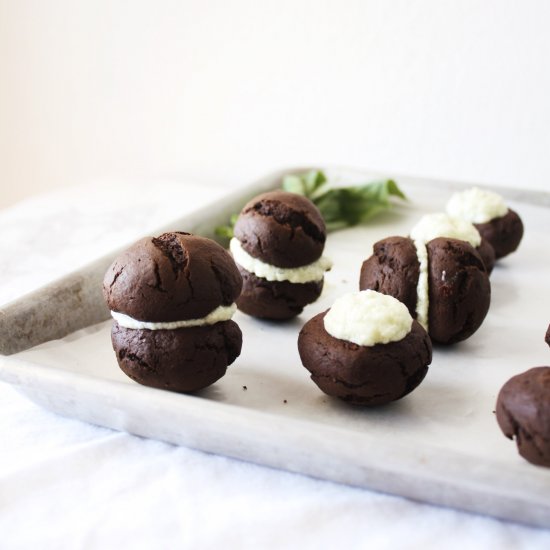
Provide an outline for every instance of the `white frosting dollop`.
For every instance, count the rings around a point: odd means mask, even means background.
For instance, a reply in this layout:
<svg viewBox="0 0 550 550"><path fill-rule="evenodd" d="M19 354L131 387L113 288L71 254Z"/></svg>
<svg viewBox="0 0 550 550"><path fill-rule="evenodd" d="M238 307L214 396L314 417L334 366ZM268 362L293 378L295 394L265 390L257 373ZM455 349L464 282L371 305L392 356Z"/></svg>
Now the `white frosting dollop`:
<svg viewBox="0 0 550 550"><path fill-rule="evenodd" d="M120 312L111 311L112 316L120 326L130 329L167 330L172 330L176 329L212 325L219 322L230 320L237 309L236 303L229 306L220 306L215 309L206 316L202 318L184 320L167 322L148 322L137 320Z"/></svg>
<svg viewBox="0 0 550 550"><path fill-rule="evenodd" d="M347 293L336 300L324 318L324 328L331 336L363 346L372 346L402 340L411 330L413 320L406 306L395 298L372 290Z"/></svg>
<svg viewBox="0 0 550 550"><path fill-rule="evenodd" d="M292 283L305 283L317 281L321 281L324 277L324 273L332 268L332 261L324 256L310 264L294 268L284 268L271 265L251 256L243 249L239 240L233 237L230 242L230 250L236 263L243 267L245 270L269 281L288 281Z"/></svg>
<svg viewBox="0 0 550 550"><path fill-rule="evenodd" d="M508 208L500 195L491 191L479 189L475 187L464 191L453 194L447 204L446 211L450 216L464 219L474 223L485 223L497 218L502 217L507 214Z"/></svg>
<svg viewBox="0 0 550 550"><path fill-rule="evenodd" d="M445 237L459 239L468 242L474 247L478 247L481 242L481 237L479 232L472 223L464 219L453 217L444 213L436 213L423 216L410 232L410 236L415 242L418 241L426 243L438 237Z"/></svg>

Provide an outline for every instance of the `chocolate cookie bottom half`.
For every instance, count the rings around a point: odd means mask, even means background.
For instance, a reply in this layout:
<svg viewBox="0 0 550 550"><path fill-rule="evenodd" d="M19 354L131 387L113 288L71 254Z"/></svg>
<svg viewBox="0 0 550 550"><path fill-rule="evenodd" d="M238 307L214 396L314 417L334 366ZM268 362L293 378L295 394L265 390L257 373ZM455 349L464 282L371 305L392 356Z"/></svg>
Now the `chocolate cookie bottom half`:
<svg viewBox="0 0 550 550"><path fill-rule="evenodd" d="M243 280L243 287L241 295L236 301L238 308L245 313L255 317L273 320L287 320L300 314L305 306L316 301L322 292L323 280L304 283L292 283L288 281L271 281L257 276L238 266Z"/></svg>
<svg viewBox="0 0 550 550"><path fill-rule="evenodd" d="M118 363L123 372L136 382L147 386L185 393L197 391L210 385L222 377L225 373L227 368L240 354L242 343L242 333L235 321L223 321L213 325L169 330L127 329L114 322L112 328L111 337Z"/></svg>

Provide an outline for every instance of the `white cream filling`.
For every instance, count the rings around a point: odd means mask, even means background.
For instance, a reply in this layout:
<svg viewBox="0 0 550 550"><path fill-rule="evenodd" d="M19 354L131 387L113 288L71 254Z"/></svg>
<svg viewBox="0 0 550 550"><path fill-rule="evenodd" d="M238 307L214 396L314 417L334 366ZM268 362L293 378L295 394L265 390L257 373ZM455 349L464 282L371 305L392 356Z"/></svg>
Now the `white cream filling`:
<svg viewBox="0 0 550 550"><path fill-rule="evenodd" d="M446 211L450 216L464 219L474 223L485 223L497 218L502 217L507 214L508 209L502 197L496 193L474 187L464 191L453 194L447 204Z"/></svg>
<svg viewBox="0 0 550 550"><path fill-rule="evenodd" d="M310 264L294 268L284 268L271 265L249 255L242 247L240 242L236 238L232 238L230 242L230 250L236 263L245 269L245 270L269 281L287 281L293 283L305 283L323 280L325 272L331 269L332 265L332 261L324 256Z"/></svg>
<svg viewBox="0 0 550 550"><path fill-rule="evenodd" d="M372 290L347 293L336 300L324 318L324 326L326 331L335 338L345 340L361 346L372 346L402 340L411 330L413 320L406 306L395 298Z"/></svg>
<svg viewBox="0 0 550 550"><path fill-rule="evenodd" d="M423 216L410 232L410 237L415 241L420 241L426 243L438 237L445 237L459 239L468 242L474 247L478 247L481 242L481 237L479 232L472 223L464 219L453 217L444 213L436 213Z"/></svg>
<svg viewBox="0 0 550 550"><path fill-rule="evenodd" d="M120 312L111 311L112 316L120 326L130 329L167 330L172 330L176 329L212 325L219 322L230 320L237 309L236 303L229 306L220 306L212 311L206 316L202 318L184 320L167 322L149 322L137 320Z"/></svg>
<svg viewBox="0 0 550 550"><path fill-rule="evenodd" d="M428 330L428 315L429 301L428 278L428 254L426 244L423 240L415 240L414 244L416 248L419 265L419 277L417 285L417 302L416 307L417 321L423 326L425 330Z"/></svg>

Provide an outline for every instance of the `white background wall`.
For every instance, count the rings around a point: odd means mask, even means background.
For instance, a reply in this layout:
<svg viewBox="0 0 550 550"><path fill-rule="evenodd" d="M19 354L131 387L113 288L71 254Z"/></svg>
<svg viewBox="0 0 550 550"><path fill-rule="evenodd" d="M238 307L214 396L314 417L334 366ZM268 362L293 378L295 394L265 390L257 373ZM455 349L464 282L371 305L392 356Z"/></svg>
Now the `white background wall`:
<svg viewBox="0 0 550 550"><path fill-rule="evenodd" d="M6 205L32 192L108 177L138 178L142 182L158 177L193 178L208 182L243 183L274 168L296 164L346 164L388 171L550 189L550 1L447 0L313 0L178 0L150 1L0 0L0 205Z"/></svg>

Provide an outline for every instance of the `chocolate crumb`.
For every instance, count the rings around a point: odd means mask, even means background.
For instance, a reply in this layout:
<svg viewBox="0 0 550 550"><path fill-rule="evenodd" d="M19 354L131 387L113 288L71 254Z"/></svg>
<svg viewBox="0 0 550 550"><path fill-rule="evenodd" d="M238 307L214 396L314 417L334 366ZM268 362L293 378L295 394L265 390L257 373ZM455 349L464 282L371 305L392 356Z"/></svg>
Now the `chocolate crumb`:
<svg viewBox="0 0 550 550"><path fill-rule="evenodd" d="M242 386L242 387L245 392L247 390L247 386L245 385Z"/></svg>
<svg viewBox="0 0 550 550"><path fill-rule="evenodd" d="M285 405L287 402L286 398L284 401Z"/></svg>

